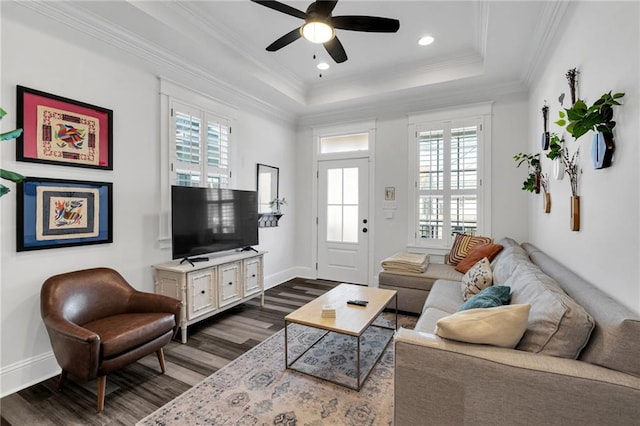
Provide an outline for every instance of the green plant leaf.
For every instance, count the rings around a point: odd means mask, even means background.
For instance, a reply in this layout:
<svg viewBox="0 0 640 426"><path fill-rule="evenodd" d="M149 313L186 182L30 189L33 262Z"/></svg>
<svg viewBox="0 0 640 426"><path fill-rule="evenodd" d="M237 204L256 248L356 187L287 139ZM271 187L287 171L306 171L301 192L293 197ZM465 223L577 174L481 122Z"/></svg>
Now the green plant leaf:
<svg viewBox="0 0 640 426"><path fill-rule="evenodd" d="M554 123L560 126L563 127L566 125L566 120L562 119L557 121Z"/></svg>
<svg viewBox="0 0 640 426"><path fill-rule="evenodd" d="M564 111L559 111L559 117L561 118L565 118L565 114L566 115Z"/></svg>
<svg viewBox="0 0 640 426"><path fill-rule="evenodd" d="M624 93L617 93L613 95L614 100L615 99L618 99L624 96L626 94Z"/></svg>
<svg viewBox="0 0 640 426"><path fill-rule="evenodd" d="M0 120L7 114L5 110L0 107Z"/></svg>
<svg viewBox="0 0 640 426"><path fill-rule="evenodd" d="M0 185L0 197L1 197L11 191L10 190L8 187L7 187L1 184Z"/></svg>
<svg viewBox="0 0 640 426"><path fill-rule="evenodd" d="M23 130L24 129L16 129L11 131L0 134L0 141L10 140L14 139L18 137L22 134Z"/></svg>
<svg viewBox="0 0 640 426"><path fill-rule="evenodd" d="M4 169L0 169L0 178L1 178L12 181L12 182L17 183L22 182L25 178L26 177L22 175L15 172L9 171Z"/></svg>

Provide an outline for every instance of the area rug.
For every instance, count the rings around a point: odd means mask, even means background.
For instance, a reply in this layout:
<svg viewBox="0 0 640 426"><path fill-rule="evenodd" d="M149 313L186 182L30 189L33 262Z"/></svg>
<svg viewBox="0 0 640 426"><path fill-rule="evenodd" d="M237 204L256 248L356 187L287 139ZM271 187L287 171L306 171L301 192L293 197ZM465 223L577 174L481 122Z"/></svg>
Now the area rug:
<svg viewBox="0 0 640 426"><path fill-rule="evenodd" d="M335 425L392 425L393 407L393 341L388 345L359 392L303 373L285 369L284 350L284 331L281 330L183 394L140 421L137 425L305 425L312 426ZM305 353L298 361L313 370L330 369L336 381L353 380L355 374L355 351L355 337L330 334L323 338L326 342ZM293 324L289 326L289 356L293 359L319 338L318 330ZM381 339L377 334L386 333L383 328L371 327L367 337L361 340L361 358L367 358L379 346ZM416 318L401 315L397 318L401 327L413 328ZM383 320L387 325L393 316L385 313ZM362 368L367 368L364 361Z"/></svg>

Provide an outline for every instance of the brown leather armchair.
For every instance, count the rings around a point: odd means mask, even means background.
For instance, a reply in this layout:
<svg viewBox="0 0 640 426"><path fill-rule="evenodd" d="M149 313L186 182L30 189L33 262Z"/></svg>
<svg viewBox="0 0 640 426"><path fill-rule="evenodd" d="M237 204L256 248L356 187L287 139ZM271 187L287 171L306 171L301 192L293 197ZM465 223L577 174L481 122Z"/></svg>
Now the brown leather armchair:
<svg viewBox="0 0 640 426"><path fill-rule="evenodd" d="M59 385L61 390L68 373L83 380L98 379L97 412L103 411L106 385L106 375L122 368L155 351L162 371L165 372L163 348L175 336L182 302L174 298L137 291L115 270L107 268L93 268L53 276L45 281L41 290L41 314L49 336L55 357L62 370Z"/></svg>

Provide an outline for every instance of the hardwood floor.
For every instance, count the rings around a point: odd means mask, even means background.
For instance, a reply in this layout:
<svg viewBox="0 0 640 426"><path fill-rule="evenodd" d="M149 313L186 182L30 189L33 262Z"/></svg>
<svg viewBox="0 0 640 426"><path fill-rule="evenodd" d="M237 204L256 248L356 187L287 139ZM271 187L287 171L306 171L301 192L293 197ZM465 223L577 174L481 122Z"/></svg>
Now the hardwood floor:
<svg viewBox="0 0 640 426"><path fill-rule="evenodd" d="M108 376L104 411L96 414L96 381L84 383L68 379L62 392L57 390L57 376L23 390L0 399L1 426L22 425L132 425L171 400L284 327L283 316L334 287L338 283L316 280L294 279L265 291L265 306L261 308L259 297L189 327L188 343L184 345L175 340L164 348L167 370L165 374L161 374L156 354L149 355L121 371Z"/></svg>

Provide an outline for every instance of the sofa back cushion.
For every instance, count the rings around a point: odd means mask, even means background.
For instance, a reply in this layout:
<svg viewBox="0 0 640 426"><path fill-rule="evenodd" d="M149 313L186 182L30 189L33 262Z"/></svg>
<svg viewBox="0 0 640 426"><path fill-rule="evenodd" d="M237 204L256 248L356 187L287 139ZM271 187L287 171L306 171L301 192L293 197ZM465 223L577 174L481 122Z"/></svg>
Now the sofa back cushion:
<svg viewBox="0 0 640 426"><path fill-rule="evenodd" d="M616 301L601 290L577 275L531 244L523 243L523 247L529 255L533 262L540 267L543 271L556 280L563 290L588 311L595 320L595 327L588 343L581 353L578 359L612 369L628 373L640 377L640 320L640 316L622 304Z"/></svg>
<svg viewBox="0 0 640 426"><path fill-rule="evenodd" d="M532 264L524 249L518 245L509 247L505 247L492 262L491 265L493 269L493 280L494 284L502 284L506 282L520 263L525 263Z"/></svg>
<svg viewBox="0 0 640 426"><path fill-rule="evenodd" d="M516 348L521 350L572 359L576 359L587 343L594 326L594 320L585 310L565 293L561 289L555 281L536 266L530 263L520 263L505 284L512 288L511 304L531 304L527 330Z"/></svg>

